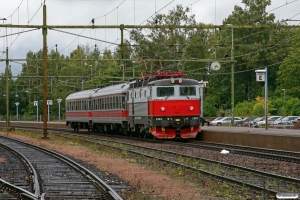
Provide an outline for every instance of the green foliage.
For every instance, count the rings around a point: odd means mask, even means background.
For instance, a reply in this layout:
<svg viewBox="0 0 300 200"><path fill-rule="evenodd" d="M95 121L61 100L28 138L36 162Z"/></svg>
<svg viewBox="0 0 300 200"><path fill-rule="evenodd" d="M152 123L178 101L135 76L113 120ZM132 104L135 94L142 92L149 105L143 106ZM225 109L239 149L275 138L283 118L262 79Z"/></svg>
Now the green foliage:
<svg viewBox="0 0 300 200"><path fill-rule="evenodd" d="M283 87L284 88L287 96L289 95L295 97L300 98L300 90L299 83L300 85L300 80L298 77L300 76L300 72L299 65L300 60L299 56L300 50L299 46L300 42L299 33L300 35L300 30L295 30L297 31L293 31L293 34L297 36L295 38L295 36L291 38L292 47L289 50L289 54L284 60L282 64L281 64L277 73L278 75L277 81L280 85L279 89L280 91Z"/></svg>
<svg viewBox="0 0 300 200"><path fill-rule="evenodd" d="M171 28L159 29L135 29L130 31L130 40L125 39L123 43L115 47L114 52L105 48L101 53L98 48L87 45L79 45L71 52L69 56L63 55L53 49L49 51L47 56L52 59L47 61L48 89L48 99L52 99L55 103L50 108L50 113L57 116L58 106L56 99L61 98L61 110L64 114L64 100L69 94L82 89L94 88L100 85L106 84L110 81L118 81L134 77L140 77L141 73L153 71L161 67L160 62L152 61L147 69L142 62L121 61L122 59L131 58L136 59L143 56L161 56L167 59L173 59L180 60L180 62L162 62L163 69L181 69L191 78L209 82L204 95L204 116L216 116L218 111L222 112L231 107L231 93L232 69L234 69L234 91L235 115L244 116L254 115L259 116L264 116L264 99L255 97L264 96L264 84L256 82L254 70L268 66L269 113L273 115L300 115L299 101L300 97L300 71L298 66L300 49L300 30L293 29L267 29L263 28L247 29L233 29L229 27L222 29L205 29L175 28L175 25L198 25L202 22L196 22L195 16L190 14L190 8L178 5L165 14L157 14L147 22L147 25L171 26ZM22 67L22 71L17 79L9 79L10 86L9 103L10 113L15 113L15 101L20 102L18 114L35 115L35 108L32 101L38 101L39 105L43 105L43 75L42 50L35 52L29 51L26 56L26 62ZM243 8L235 5L231 14L223 20L223 24L241 25L286 25L286 22L275 22L275 14L266 12L266 8L271 4L271 0L242 0ZM230 61L232 56L235 61L233 66L231 62L221 63L220 71L210 71L211 62L188 62L203 59L209 59L221 61ZM0 115L6 115L5 98L0 97ZM2 75L0 81L4 86L6 79ZM285 89L286 101L283 100L283 88ZM43 113L43 106L39 106L39 113ZM0 91L5 94L5 88ZM18 92L18 97L14 96ZM9 78L11 74L9 69Z"/></svg>
<svg viewBox="0 0 300 200"><path fill-rule="evenodd" d="M207 98L204 98L204 101L203 106L204 106L203 110L205 111L203 116L206 117L216 116L217 110L217 109L214 104L210 103L212 102L216 102L215 101L214 97L211 96Z"/></svg>
<svg viewBox="0 0 300 200"><path fill-rule="evenodd" d="M249 101L244 101L240 103L238 103L235 107L235 115L240 116L252 116L254 115L253 111L254 112L255 101L247 102Z"/></svg>

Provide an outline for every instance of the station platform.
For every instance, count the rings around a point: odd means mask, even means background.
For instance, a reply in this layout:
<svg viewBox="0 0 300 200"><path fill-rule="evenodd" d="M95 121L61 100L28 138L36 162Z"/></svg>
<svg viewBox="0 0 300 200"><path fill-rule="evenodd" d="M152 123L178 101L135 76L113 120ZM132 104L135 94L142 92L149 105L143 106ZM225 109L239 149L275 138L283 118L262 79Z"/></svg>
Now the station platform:
<svg viewBox="0 0 300 200"><path fill-rule="evenodd" d="M203 141L217 143L231 144L235 145L248 146L263 148L280 150L300 152L300 129L286 129L268 128L267 130L264 128L258 128L236 127L212 126L201 126L201 132L199 138Z"/></svg>

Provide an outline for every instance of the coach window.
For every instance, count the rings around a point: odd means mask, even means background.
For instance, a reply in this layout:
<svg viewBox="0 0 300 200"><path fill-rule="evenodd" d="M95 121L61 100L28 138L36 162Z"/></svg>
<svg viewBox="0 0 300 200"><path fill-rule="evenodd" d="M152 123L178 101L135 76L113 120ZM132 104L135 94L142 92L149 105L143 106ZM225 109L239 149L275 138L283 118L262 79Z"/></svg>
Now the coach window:
<svg viewBox="0 0 300 200"><path fill-rule="evenodd" d="M125 109L125 96L122 96L122 108Z"/></svg>
<svg viewBox="0 0 300 200"><path fill-rule="evenodd" d="M110 109L109 108L109 97L106 97L106 110Z"/></svg>
<svg viewBox="0 0 300 200"><path fill-rule="evenodd" d="M116 100L115 107L116 105L115 109L118 109L119 107L119 96L114 97L116 98Z"/></svg>
<svg viewBox="0 0 300 200"><path fill-rule="evenodd" d="M106 109L108 110L110 107L109 102L110 104L109 99L109 97L107 97L106 100L106 106L107 104Z"/></svg>
<svg viewBox="0 0 300 200"><path fill-rule="evenodd" d="M109 97L109 109L112 109L112 97Z"/></svg>
<svg viewBox="0 0 300 200"><path fill-rule="evenodd" d="M114 109L115 97L111 97L111 109Z"/></svg>
<svg viewBox="0 0 300 200"><path fill-rule="evenodd" d="M136 98L137 94L136 95L136 91L134 91L134 98Z"/></svg>
<svg viewBox="0 0 300 200"><path fill-rule="evenodd" d="M105 99L105 104L106 106L105 107L107 111L109 108L109 98L107 96Z"/></svg>
<svg viewBox="0 0 300 200"><path fill-rule="evenodd" d="M111 99L111 108L109 109L114 109L114 97L110 97Z"/></svg>
<svg viewBox="0 0 300 200"><path fill-rule="evenodd" d="M116 101L116 96L114 96L113 99L113 109L116 109L117 108L116 103L117 99Z"/></svg>
<svg viewBox="0 0 300 200"><path fill-rule="evenodd" d="M148 90L144 90L144 98L146 98L146 91Z"/></svg>

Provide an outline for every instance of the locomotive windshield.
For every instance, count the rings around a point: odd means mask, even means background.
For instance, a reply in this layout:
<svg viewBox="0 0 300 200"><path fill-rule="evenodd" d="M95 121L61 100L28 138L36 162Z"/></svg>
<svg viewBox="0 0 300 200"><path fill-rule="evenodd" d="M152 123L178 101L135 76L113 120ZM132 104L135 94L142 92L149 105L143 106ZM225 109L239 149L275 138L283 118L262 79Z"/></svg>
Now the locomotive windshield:
<svg viewBox="0 0 300 200"><path fill-rule="evenodd" d="M174 87L157 87L157 97L173 96L174 94Z"/></svg>
<svg viewBox="0 0 300 200"><path fill-rule="evenodd" d="M180 87L180 96L195 96L196 94L196 88L194 86L190 87L192 86L187 86L185 87Z"/></svg>

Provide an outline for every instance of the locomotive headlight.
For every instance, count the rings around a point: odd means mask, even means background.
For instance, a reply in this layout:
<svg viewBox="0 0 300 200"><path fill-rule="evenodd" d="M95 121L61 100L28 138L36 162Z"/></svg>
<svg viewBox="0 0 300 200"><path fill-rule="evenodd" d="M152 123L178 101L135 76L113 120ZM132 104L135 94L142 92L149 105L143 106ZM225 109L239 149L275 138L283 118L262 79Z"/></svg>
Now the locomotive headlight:
<svg viewBox="0 0 300 200"><path fill-rule="evenodd" d="M176 82L175 81L172 77L171 82L172 83Z"/></svg>
<svg viewBox="0 0 300 200"><path fill-rule="evenodd" d="M193 111L194 109L194 107L192 106L190 106L190 110Z"/></svg>
<svg viewBox="0 0 300 200"><path fill-rule="evenodd" d="M164 112L165 111L165 107L161 107L161 111Z"/></svg>
<svg viewBox="0 0 300 200"><path fill-rule="evenodd" d="M179 79L179 83L182 83L182 79Z"/></svg>

